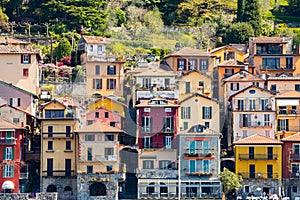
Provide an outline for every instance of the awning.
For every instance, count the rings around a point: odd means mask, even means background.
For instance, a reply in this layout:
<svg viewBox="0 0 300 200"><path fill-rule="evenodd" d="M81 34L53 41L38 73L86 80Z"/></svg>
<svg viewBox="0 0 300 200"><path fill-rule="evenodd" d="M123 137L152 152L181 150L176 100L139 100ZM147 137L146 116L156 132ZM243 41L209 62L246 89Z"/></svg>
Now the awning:
<svg viewBox="0 0 300 200"><path fill-rule="evenodd" d="M6 181L2 184L2 189L9 189L13 190L14 188L14 183L11 181L8 180Z"/></svg>
<svg viewBox="0 0 300 200"><path fill-rule="evenodd" d="M297 99L292 99L286 100L278 99L277 102L277 106L295 106L299 105L299 100Z"/></svg>

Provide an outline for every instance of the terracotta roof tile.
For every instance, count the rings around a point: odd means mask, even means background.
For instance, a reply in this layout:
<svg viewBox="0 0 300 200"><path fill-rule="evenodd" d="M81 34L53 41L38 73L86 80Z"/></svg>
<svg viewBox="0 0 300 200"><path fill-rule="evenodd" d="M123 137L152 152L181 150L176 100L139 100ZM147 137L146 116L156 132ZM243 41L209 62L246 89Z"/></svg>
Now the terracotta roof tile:
<svg viewBox="0 0 300 200"><path fill-rule="evenodd" d="M174 101L165 99L163 98L158 97L148 100L141 101L140 103L135 106L137 107L179 107L178 103L177 103ZM152 104L153 101L166 101L166 104Z"/></svg>
<svg viewBox="0 0 300 200"><path fill-rule="evenodd" d="M213 56L213 55L209 53L203 52L197 49L189 47L184 47L184 48L178 51L173 52L166 56L166 57L173 56L204 56L208 57Z"/></svg>
<svg viewBox="0 0 300 200"><path fill-rule="evenodd" d="M30 47L25 48L18 45L6 45L0 44L0 53L5 54L17 54L22 53L31 54L35 54L39 53L38 50L36 50Z"/></svg>
<svg viewBox="0 0 300 200"><path fill-rule="evenodd" d="M238 72L234 74L229 77L223 79L224 82L243 82L264 81L264 79L263 79L258 76L252 74L246 71L240 71L242 72Z"/></svg>
<svg viewBox="0 0 300 200"><path fill-rule="evenodd" d="M276 96L275 98L293 98L300 99L300 92L296 91L291 91L289 92L288 92L277 95Z"/></svg>
<svg viewBox="0 0 300 200"><path fill-rule="evenodd" d="M269 138L269 137L258 134L257 134L250 136L246 138L239 140L233 143L236 145L246 145L250 144L249 145L253 144L254 146L254 144L259 145L277 144L281 144L283 143L275 139Z"/></svg>
<svg viewBox="0 0 300 200"><path fill-rule="evenodd" d="M295 134L284 138L283 137L282 141L300 141L300 133Z"/></svg>
<svg viewBox="0 0 300 200"><path fill-rule="evenodd" d="M96 122L92 124L82 128L77 131L80 133L85 133L94 132L92 133L102 132L119 133L125 132L124 131L116 127L109 126L100 122Z"/></svg>
<svg viewBox="0 0 300 200"><path fill-rule="evenodd" d="M283 38L285 37L260 37L256 38L249 38L252 39L254 43L286 43L285 39Z"/></svg>
<svg viewBox="0 0 300 200"><path fill-rule="evenodd" d="M159 76L177 76L177 73L175 71L171 71L160 68L160 64L159 62L155 62L153 63L149 63L147 67L142 67L136 68L133 70L129 72L135 75L132 76L152 76L150 77Z"/></svg>
<svg viewBox="0 0 300 200"><path fill-rule="evenodd" d="M29 42L13 38L6 36L0 36L0 44L30 44Z"/></svg>
<svg viewBox="0 0 300 200"><path fill-rule="evenodd" d="M90 36L84 35L81 37L83 37L87 44L107 44L109 43L107 39L107 38L99 36Z"/></svg>
<svg viewBox="0 0 300 200"><path fill-rule="evenodd" d="M235 60L232 59L225 61L217 65L220 66L234 66L241 67L245 67L245 64L242 62Z"/></svg>
<svg viewBox="0 0 300 200"><path fill-rule="evenodd" d="M20 129L22 128L12 123L7 121L2 118L0 118L0 129Z"/></svg>

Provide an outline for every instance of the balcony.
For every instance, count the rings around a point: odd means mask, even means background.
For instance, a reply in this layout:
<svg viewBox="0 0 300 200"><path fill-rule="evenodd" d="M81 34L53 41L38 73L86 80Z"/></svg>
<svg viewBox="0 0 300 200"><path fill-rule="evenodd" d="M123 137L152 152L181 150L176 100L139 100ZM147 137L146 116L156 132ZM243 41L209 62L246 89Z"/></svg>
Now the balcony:
<svg viewBox="0 0 300 200"><path fill-rule="evenodd" d="M42 172L42 176L46 176L50 177L54 176L55 177L65 177L76 176L76 172L73 170L69 172L67 172L64 170L55 170L51 172L44 171Z"/></svg>
<svg viewBox="0 0 300 200"><path fill-rule="evenodd" d="M185 156L198 157L210 157L214 155L214 149L193 149L187 148L183 150L185 151L184 152Z"/></svg>
<svg viewBox="0 0 300 200"><path fill-rule="evenodd" d="M265 71L271 71L275 70L273 71L280 70L288 71L292 71L296 70L296 67L294 66L285 66L287 65L281 66L269 66L261 65L260 68L260 70Z"/></svg>
<svg viewBox="0 0 300 200"><path fill-rule="evenodd" d="M148 145L144 145L143 144L142 149L146 150L148 149L150 150L160 148L168 149L172 149L172 145L170 144L171 145L167 145L161 142L156 142L158 143L151 143Z"/></svg>
<svg viewBox="0 0 300 200"><path fill-rule="evenodd" d="M240 128L245 127L255 128L258 127L272 127L272 123L270 122L253 121L248 122L248 121L246 122L242 122L239 124Z"/></svg>
<svg viewBox="0 0 300 200"><path fill-rule="evenodd" d="M136 173L137 178L142 179L158 178L171 179L177 179L178 177L178 170L176 169L138 169L137 168Z"/></svg>
<svg viewBox="0 0 300 200"><path fill-rule="evenodd" d="M300 173L290 173L289 176L290 174L290 178L296 178L300 179Z"/></svg>
<svg viewBox="0 0 300 200"><path fill-rule="evenodd" d="M108 161L112 161L116 162L118 159L117 155L106 155L108 156L102 155L95 155L92 157L88 157L88 159L84 158L86 157L81 157L80 156L79 161L90 162Z"/></svg>
<svg viewBox="0 0 300 200"><path fill-rule="evenodd" d="M291 154L290 156L290 160L293 161L299 161L300 163L300 154Z"/></svg>
<svg viewBox="0 0 300 200"><path fill-rule="evenodd" d="M153 98L157 96L164 98L167 98L174 99L178 98L178 90L173 91L167 90L160 90L155 92L157 93L153 94L150 90L151 89L137 89L136 93L137 95L137 100L141 99L142 98Z"/></svg>
<svg viewBox="0 0 300 200"><path fill-rule="evenodd" d="M241 176L242 176L243 179L251 178L260 179L278 179L279 177L279 173L256 173L242 172L237 173Z"/></svg>
<svg viewBox="0 0 300 200"><path fill-rule="evenodd" d="M212 176L213 174L213 172L186 172L186 175L189 176Z"/></svg>
<svg viewBox="0 0 300 200"><path fill-rule="evenodd" d="M277 111L277 114L280 115L299 115L300 113L298 110L299 109L281 109Z"/></svg>
<svg viewBox="0 0 300 200"><path fill-rule="evenodd" d="M269 154L271 155L265 154L238 154L239 160L276 160L278 159L278 155L276 154Z"/></svg>
<svg viewBox="0 0 300 200"><path fill-rule="evenodd" d="M14 138L0 138L0 145L16 145L16 140L18 139Z"/></svg>
<svg viewBox="0 0 300 200"><path fill-rule="evenodd" d="M175 129L172 127L141 127L142 134L143 133L174 133Z"/></svg>

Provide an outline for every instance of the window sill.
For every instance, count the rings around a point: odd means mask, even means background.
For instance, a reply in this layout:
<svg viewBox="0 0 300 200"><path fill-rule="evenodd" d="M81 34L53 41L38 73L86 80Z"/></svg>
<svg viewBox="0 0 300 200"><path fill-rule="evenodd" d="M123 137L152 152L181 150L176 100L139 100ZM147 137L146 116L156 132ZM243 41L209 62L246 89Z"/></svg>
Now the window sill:
<svg viewBox="0 0 300 200"><path fill-rule="evenodd" d="M73 152L73 150L64 150L64 152Z"/></svg>
<svg viewBox="0 0 300 200"><path fill-rule="evenodd" d="M46 150L46 152L56 152L53 150Z"/></svg>

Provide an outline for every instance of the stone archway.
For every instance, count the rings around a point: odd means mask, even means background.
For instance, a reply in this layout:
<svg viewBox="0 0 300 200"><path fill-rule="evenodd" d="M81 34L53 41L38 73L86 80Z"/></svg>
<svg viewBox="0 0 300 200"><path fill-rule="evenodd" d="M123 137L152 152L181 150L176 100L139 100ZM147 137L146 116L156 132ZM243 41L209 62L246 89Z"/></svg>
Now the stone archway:
<svg viewBox="0 0 300 200"><path fill-rule="evenodd" d="M48 185L46 191L47 192L57 192L57 189L55 185L51 184L52 185Z"/></svg>
<svg viewBox="0 0 300 200"><path fill-rule="evenodd" d="M94 182L96 183L92 183L89 188L90 196L103 196L107 195L107 189L105 185L106 184L104 184L100 182Z"/></svg>

